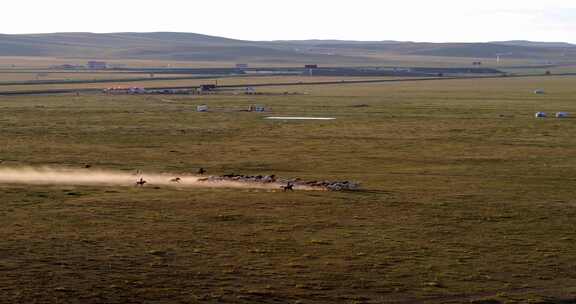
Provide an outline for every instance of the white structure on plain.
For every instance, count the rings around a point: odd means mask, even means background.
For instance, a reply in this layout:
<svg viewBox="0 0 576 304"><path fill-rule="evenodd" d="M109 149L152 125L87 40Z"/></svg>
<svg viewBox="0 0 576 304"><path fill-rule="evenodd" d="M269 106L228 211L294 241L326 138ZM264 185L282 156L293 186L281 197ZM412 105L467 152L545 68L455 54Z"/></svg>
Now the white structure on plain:
<svg viewBox="0 0 576 304"><path fill-rule="evenodd" d="M548 116L547 113L543 112L537 112L535 115L536 118L546 118Z"/></svg>
<svg viewBox="0 0 576 304"><path fill-rule="evenodd" d="M545 94L545 90L543 89L536 89L534 92L534 94L539 94L537 95Z"/></svg>
<svg viewBox="0 0 576 304"><path fill-rule="evenodd" d="M266 112L266 108L265 106L257 105L250 105L248 109L249 112Z"/></svg>
<svg viewBox="0 0 576 304"><path fill-rule="evenodd" d="M567 118L569 117L569 113L565 112L557 112L555 116L557 117L555 118Z"/></svg>
<svg viewBox="0 0 576 304"><path fill-rule="evenodd" d="M208 112L208 106L206 105L198 105L197 108L197 112Z"/></svg>

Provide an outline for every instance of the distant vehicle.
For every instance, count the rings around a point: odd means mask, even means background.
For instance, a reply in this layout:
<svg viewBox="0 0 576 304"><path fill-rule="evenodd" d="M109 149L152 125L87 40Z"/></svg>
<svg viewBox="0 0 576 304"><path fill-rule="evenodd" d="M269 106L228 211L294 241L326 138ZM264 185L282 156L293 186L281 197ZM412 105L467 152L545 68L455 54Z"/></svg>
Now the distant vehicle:
<svg viewBox="0 0 576 304"><path fill-rule="evenodd" d="M201 85L200 86L200 91L212 91L216 89L218 87L214 84L203 84Z"/></svg>

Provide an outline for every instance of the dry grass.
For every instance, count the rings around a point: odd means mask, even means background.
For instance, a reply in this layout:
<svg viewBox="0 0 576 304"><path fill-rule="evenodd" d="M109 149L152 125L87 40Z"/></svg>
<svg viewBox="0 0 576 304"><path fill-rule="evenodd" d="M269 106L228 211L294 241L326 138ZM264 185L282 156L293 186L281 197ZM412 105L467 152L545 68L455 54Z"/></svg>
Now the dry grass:
<svg viewBox="0 0 576 304"><path fill-rule="evenodd" d="M554 303L575 297L575 223L574 157L576 120L534 120L533 111L575 111L573 78L477 80L290 88L309 91L309 95L281 96L224 96L190 97L87 96L3 97L0 103L0 157L3 166L63 166L77 168L89 162L94 168L178 172L189 172L202 165L212 173L268 173L312 179L350 179L362 181L367 191L356 193L280 193L263 191L198 189L193 190L39 186L2 186L0 210L4 225L0 232L0 303L354 303L462 303L477 301ZM270 122L255 114L230 111L255 103L269 105L275 115L321 115L339 118L330 122ZM194 105L207 102L216 112L195 113ZM532 95L533 88L546 88L548 95Z"/></svg>
<svg viewBox="0 0 576 304"><path fill-rule="evenodd" d="M24 57L0 56L0 68L12 67L13 64L18 68L34 68L43 69L53 65L70 64L85 65L89 59L73 58L36 57ZM108 63L114 65L119 64L131 67L140 67L144 68L151 67L218 67L227 66L232 67L236 64L234 62L210 61L179 61L157 60L142 60L120 59L113 59L109 60L104 60Z"/></svg>
<svg viewBox="0 0 576 304"><path fill-rule="evenodd" d="M351 62L343 61L341 57L330 62L322 62L321 66L360 66L365 65L372 66L376 65L389 66L410 66L433 67L444 66L449 67L460 66L471 66L473 61L482 61L484 66L497 68L505 66L530 65L540 65L541 62L523 59L507 59L499 65L494 58L477 58L455 57L426 56L412 55L394 55L380 52L368 53L361 51L356 52L352 51L345 55L363 57L372 60L365 64L360 63L354 59ZM196 68L234 67L237 62L227 61L188 61L166 60L146 60L124 59L107 59L106 62L115 65L125 65L129 67L140 68L167 67ZM14 65L18 68L28 68L43 69L53 65L70 64L85 65L88 59L70 58L36 57L20 57L0 56L0 68L7 68ZM251 67L288 67L301 66L305 63L297 62L277 61L279 62L242 62L249 63Z"/></svg>
<svg viewBox="0 0 576 304"><path fill-rule="evenodd" d="M198 79L149 80L145 81L116 82L96 83L56 84L18 85L6 85L0 86L0 92L17 91L42 90L59 89L81 89L90 88L103 89L113 87L144 87L148 88L159 87L196 87L204 84L233 85L262 84L274 83L317 82L322 82L371 80L406 79L410 77L338 77L294 76L278 76L276 77L234 77L220 78ZM186 75L180 75L176 77L182 77Z"/></svg>
<svg viewBox="0 0 576 304"><path fill-rule="evenodd" d="M81 80L85 81L96 80L108 80L138 78L149 78L151 74L137 73L128 73L108 72L104 71L98 72L91 71L63 72L61 71L56 73L47 71L45 72L20 72L16 73L12 72L0 72L0 84L8 82L16 82L51 81L66 81ZM176 75L172 74L163 74L158 77L181 77L186 76L181 74Z"/></svg>

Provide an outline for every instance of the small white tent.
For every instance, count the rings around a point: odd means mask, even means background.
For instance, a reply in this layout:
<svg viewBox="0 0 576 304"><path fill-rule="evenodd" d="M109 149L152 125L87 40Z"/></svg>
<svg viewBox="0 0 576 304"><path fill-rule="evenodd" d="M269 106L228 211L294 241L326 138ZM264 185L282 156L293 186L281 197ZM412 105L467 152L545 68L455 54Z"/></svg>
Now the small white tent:
<svg viewBox="0 0 576 304"><path fill-rule="evenodd" d="M539 94L537 95L545 94L545 90L543 89L536 89L535 91L534 89L534 94Z"/></svg>
<svg viewBox="0 0 576 304"><path fill-rule="evenodd" d="M543 112L537 112L535 115L536 118L546 118L548 116L547 113Z"/></svg>
<svg viewBox="0 0 576 304"><path fill-rule="evenodd" d="M555 116L557 117L555 118L567 118L569 117L569 113L565 112L557 112Z"/></svg>
<svg viewBox="0 0 576 304"><path fill-rule="evenodd" d="M208 112L208 106L203 104L204 105L201 105L197 106L197 112Z"/></svg>

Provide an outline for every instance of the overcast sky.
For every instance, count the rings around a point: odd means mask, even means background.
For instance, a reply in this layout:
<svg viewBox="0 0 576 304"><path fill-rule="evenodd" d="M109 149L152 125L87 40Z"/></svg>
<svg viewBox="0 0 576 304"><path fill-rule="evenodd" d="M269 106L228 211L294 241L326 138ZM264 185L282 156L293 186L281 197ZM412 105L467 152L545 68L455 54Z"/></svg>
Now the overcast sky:
<svg viewBox="0 0 576 304"><path fill-rule="evenodd" d="M484 0L478 1L456 0L223 0L200 1L188 0L105 0L93 1L71 0L3 0L0 12L0 32L9 34L59 32L138 32L161 31L190 32L252 40L315 39L432 41L451 41L472 42L520 39L525 40L576 42L576 0Z"/></svg>

